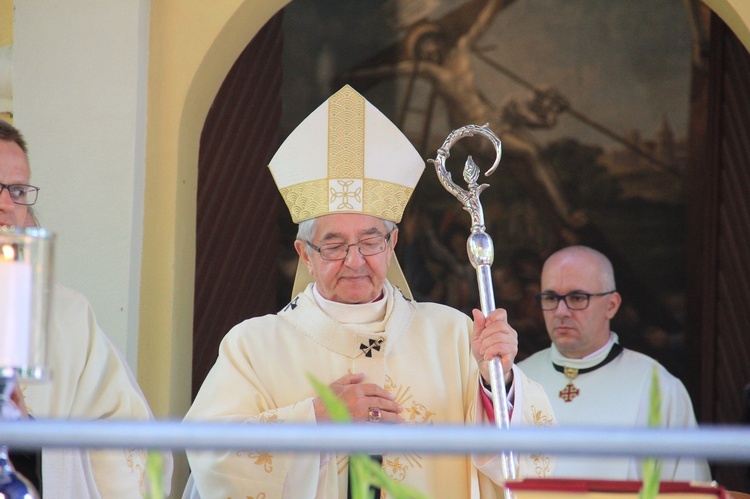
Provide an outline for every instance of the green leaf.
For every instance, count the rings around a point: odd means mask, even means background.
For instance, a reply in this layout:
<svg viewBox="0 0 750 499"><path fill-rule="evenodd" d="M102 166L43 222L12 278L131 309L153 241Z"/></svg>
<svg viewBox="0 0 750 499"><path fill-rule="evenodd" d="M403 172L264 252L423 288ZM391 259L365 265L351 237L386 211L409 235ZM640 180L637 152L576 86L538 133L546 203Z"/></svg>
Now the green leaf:
<svg viewBox="0 0 750 499"><path fill-rule="evenodd" d="M652 370L652 378L650 390L649 423L649 427L657 428L661 426L661 415L662 395L661 393L657 367L655 364Z"/></svg>
<svg viewBox="0 0 750 499"><path fill-rule="evenodd" d="M395 481L384 472L381 465L368 456L361 454L352 454L349 458L349 476L352 499L369 499L372 495L369 487L377 487L388 492L395 499L430 499L426 495ZM333 421L341 423L351 422L351 415L346 406L334 393L329 386L322 383L312 375L308 374L313 386L320 397Z"/></svg>
<svg viewBox="0 0 750 499"><path fill-rule="evenodd" d="M643 485L639 493L639 499L654 499L658 496L660 481L661 462L653 458L647 458L643 464Z"/></svg>
<svg viewBox="0 0 750 499"><path fill-rule="evenodd" d="M308 378L310 379L313 386L323 402L326 409L334 422L351 422L351 416L346 406L335 394L330 387L324 384L311 374L308 374Z"/></svg>
<svg viewBox="0 0 750 499"><path fill-rule="evenodd" d="M165 497L163 491L162 485L163 469L163 458L161 452L152 450L148 451L146 466L147 484L148 489L146 492L148 499L162 499Z"/></svg>
<svg viewBox="0 0 750 499"><path fill-rule="evenodd" d="M661 462L654 458L648 458L644 460L642 467L643 484L639 494L639 499L654 499L658 496L660 480ZM652 376L649 394L649 414L648 421L649 427L657 428L661 426L661 413L662 397L661 393L657 365L652 368Z"/></svg>

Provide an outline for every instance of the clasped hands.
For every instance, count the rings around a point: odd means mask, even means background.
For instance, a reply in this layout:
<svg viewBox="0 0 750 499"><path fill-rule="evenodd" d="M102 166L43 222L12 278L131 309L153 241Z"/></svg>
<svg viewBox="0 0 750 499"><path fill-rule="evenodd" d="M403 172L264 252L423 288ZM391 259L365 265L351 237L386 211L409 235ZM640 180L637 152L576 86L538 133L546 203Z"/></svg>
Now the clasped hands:
<svg viewBox="0 0 750 499"><path fill-rule="evenodd" d="M27 408L25 404L25 399L22 391L20 386L16 385L13 392L10 397L12 402L13 402L20 413L22 418L26 418L29 416Z"/></svg>
<svg viewBox="0 0 750 499"><path fill-rule="evenodd" d="M500 357L506 386L509 386L513 379L511 370L518 348L517 332L507 323L507 312L502 309L495 309L486 319L481 312L476 309L472 311L474 322L471 344L472 352L479 366L480 374L487 385L490 381L489 364L494 357ZM346 374L329 385L334 394L346 405L353 421L400 423L405 421L401 414L404 408L396 402L393 395L382 387L372 383L363 383L365 373ZM320 397L316 397L313 403L317 422L330 421L330 417Z"/></svg>

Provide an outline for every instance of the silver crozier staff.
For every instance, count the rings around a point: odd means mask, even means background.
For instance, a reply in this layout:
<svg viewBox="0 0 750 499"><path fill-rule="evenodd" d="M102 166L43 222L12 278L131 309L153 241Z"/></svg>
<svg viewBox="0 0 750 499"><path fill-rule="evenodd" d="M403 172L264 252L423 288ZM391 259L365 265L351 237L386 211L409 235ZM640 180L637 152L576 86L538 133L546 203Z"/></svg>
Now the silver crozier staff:
<svg viewBox="0 0 750 499"><path fill-rule="evenodd" d="M494 258L494 249L492 240L486 232L483 213L479 196L489 184L477 184L480 171L469 154L464 168L463 177L468 187L468 191L455 184L445 166L451 146L462 138L479 134L488 138L494 146L496 153L495 161L485 175L490 176L498 166L501 156L501 141L486 125L468 125L452 131L438 151L436 160L427 160L434 163L437 175L442 185L462 203L465 210L469 212L472 220L471 233L467 241L467 249L470 262L476 270L480 298L481 310L486 318L495 308L495 304L490 267ZM509 407L501 362L499 357L494 357L490 363L490 380L495 420L497 426L502 429L509 429ZM515 461L511 452L502 452L503 479L508 480L516 479Z"/></svg>

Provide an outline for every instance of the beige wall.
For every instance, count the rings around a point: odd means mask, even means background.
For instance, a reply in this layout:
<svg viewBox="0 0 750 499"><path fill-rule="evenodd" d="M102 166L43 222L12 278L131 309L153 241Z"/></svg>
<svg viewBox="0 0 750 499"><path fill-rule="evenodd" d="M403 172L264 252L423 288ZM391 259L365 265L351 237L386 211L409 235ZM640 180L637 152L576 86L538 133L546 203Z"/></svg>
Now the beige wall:
<svg viewBox="0 0 750 499"><path fill-rule="evenodd" d="M198 0L154 2L151 13L151 39L146 160L146 183L141 310L138 374L155 412L159 416L182 417L189 403L193 300L196 193L198 152L200 135L207 112L222 82L235 60L265 22L283 6L286 2L263 0L227 0L221 3Z"/></svg>
<svg viewBox="0 0 750 499"><path fill-rule="evenodd" d="M153 3L151 14L151 39L146 160L146 183L138 377L156 415L160 417L181 418L190 404L197 169L200 134L209 108L224 78L241 52L270 17L287 3L279 0L226 0L222 2L207 2L203 0L172 0ZM188 472L184 455L177 453L172 497L179 497Z"/></svg>
<svg viewBox="0 0 750 499"><path fill-rule="evenodd" d="M46 0L15 1L13 31L12 72L14 123L25 135L29 148L32 183L42 188L35 209L42 225L56 233L55 278L87 296L96 312L99 323L133 366L137 359L137 344L141 262L145 141L146 86L149 0L68 0L53 2Z"/></svg>

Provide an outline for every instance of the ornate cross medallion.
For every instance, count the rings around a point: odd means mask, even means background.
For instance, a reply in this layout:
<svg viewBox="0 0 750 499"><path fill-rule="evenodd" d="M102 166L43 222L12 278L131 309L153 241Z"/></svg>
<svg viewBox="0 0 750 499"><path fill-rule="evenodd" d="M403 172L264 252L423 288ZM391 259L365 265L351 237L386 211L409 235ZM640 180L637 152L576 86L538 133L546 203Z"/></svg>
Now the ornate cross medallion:
<svg viewBox="0 0 750 499"><path fill-rule="evenodd" d="M571 401L580 394L580 390L573 385L573 380L577 377L578 373L578 368L565 367L564 372L565 376L569 379L569 381L565 388L559 392L559 397L565 401L566 403Z"/></svg>

